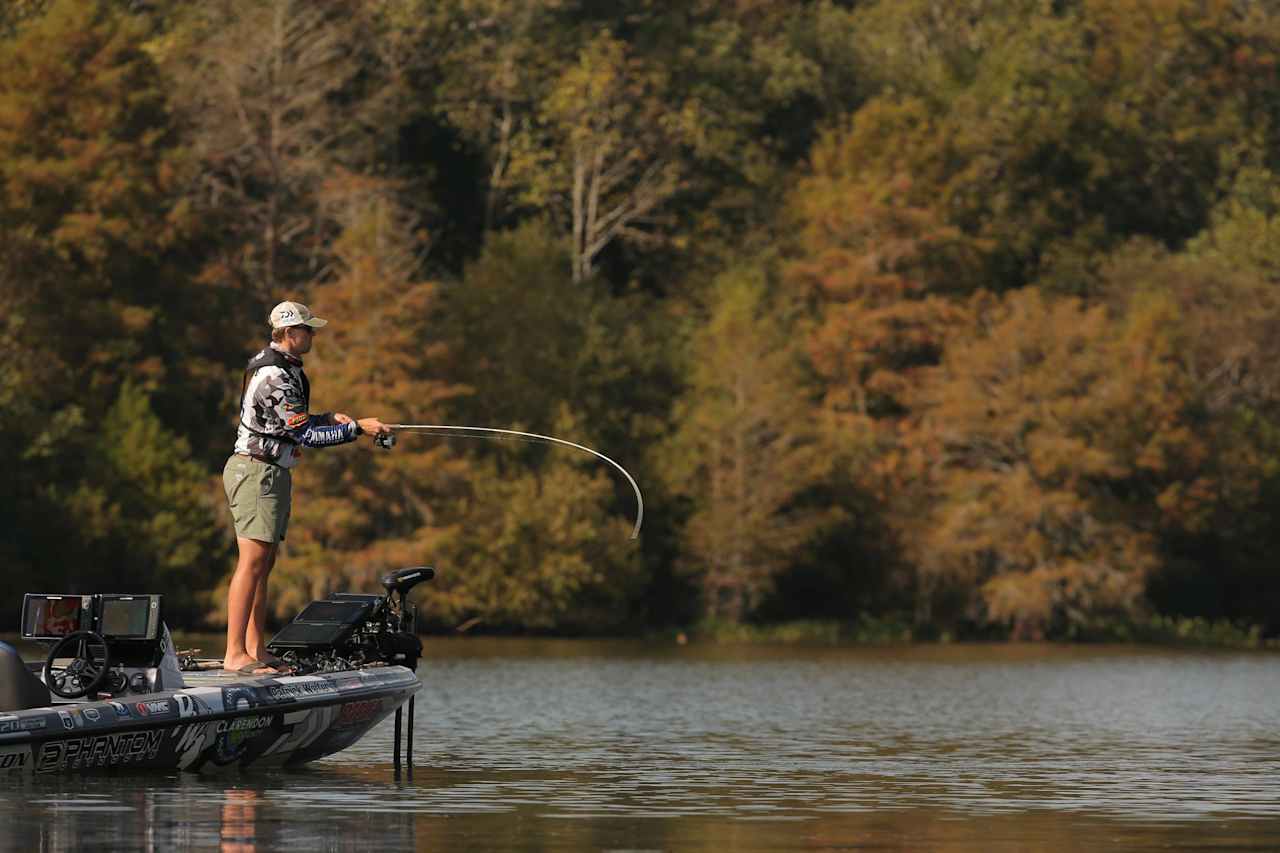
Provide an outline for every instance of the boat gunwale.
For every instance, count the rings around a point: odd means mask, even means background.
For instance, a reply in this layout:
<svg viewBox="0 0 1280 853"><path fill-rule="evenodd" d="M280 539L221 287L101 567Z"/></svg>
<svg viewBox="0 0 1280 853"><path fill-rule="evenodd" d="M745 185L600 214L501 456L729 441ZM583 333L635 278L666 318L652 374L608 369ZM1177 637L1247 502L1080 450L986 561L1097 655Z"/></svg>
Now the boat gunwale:
<svg viewBox="0 0 1280 853"><path fill-rule="evenodd" d="M354 685L349 688L335 688L333 693L277 701L244 708L197 713L184 717L166 717L158 719L117 718L107 722L96 722L88 726L79 725L72 729L47 727L40 729L0 733L0 744L6 746L82 738L88 733L95 734L141 730L167 730L178 726L258 715L262 715L312 709L399 693L412 695L422 689L422 681L413 670L398 665L394 667L377 668L381 673L399 669L408 674L409 678L376 684ZM178 694L190 690L237 686L270 687L280 683L280 679L272 676L256 676L250 679L232 681L224 685L192 685L128 697L128 702L171 700ZM83 702L70 702L13 711L0 712L0 717L28 715L36 716L114 702L126 704L124 700L112 698ZM331 675L360 672L358 670L341 670ZM313 676L284 676L288 678L313 678Z"/></svg>

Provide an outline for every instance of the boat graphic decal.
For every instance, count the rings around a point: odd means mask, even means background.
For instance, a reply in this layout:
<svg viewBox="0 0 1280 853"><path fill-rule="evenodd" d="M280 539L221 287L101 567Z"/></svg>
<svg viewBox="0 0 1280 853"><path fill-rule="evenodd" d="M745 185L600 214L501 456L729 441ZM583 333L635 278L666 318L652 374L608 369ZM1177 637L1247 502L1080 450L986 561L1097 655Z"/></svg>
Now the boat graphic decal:
<svg viewBox="0 0 1280 853"><path fill-rule="evenodd" d="M348 747L404 702L422 685L415 674L402 667L385 667L368 673L347 671L317 675L258 678L45 708L0 712L0 776L16 774L87 773L118 767L200 771L224 766L281 765L301 764Z"/></svg>
<svg viewBox="0 0 1280 853"><path fill-rule="evenodd" d="M41 747L36 769L39 774L67 769L112 767L156 758L161 747L164 731L152 730L91 736L46 742Z"/></svg>

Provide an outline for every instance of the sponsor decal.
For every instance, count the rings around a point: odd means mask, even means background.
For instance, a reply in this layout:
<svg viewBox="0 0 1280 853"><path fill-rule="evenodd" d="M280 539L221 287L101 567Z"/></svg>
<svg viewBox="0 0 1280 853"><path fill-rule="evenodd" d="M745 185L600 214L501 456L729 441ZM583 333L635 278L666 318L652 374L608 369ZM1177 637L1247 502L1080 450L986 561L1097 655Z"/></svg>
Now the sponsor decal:
<svg viewBox="0 0 1280 853"><path fill-rule="evenodd" d="M137 702L134 706L138 713L143 716L160 715L169 713L170 709L170 704L168 699Z"/></svg>
<svg viewBox="0 0 1280 853"><path fill-rule="evenodd" d="M172 733L172 737L177 740L174 748L179 769L186 769L196 760L204 747L206 734L210 725L209 723L196 723L185 726L177 726Z"/></svg>
<svg viewBox="0 0 1280 853"><path fill-rule="evenodd" d="M61 721L62 727L67 730L75 730L76 724L72 716L69 712L60 709L57 713Z"/></svg>
<svg viewBox="0 0 1280 853"><path fill-rule="evenodd" d="M382 703L380 699L369 699L346 703L342 705L334 725L338 728L353 726L368 722L382 710Z"/></svg>
<svg viewBox="0 0 1280 853"><path fill-rule="evenodd" d="M266 730L272 728L275 718L271 716L258 716L219 721L215 726L216 736L214 761L218 764L227 764L241 758L246 751L250 742Z"/></svg>
<svg viewBox="0 0 1280 853"><path fill-rule="evenodd" d="M223 709L229 711L249 709L261 704L254 688L240 686L222 687L222 701Z"/></svg>
<svg viewBox="0 0 1280 853"><path fill-rule="evenodd" d="M251 732L271 727L273 716L258 716L253 717L223 720L216 723L216 733L221 734Z"/></svg>
<svg viewBox="0 0 1280 853"><path fill-rule="evenodd" d="M21 718L17 716L2 716L0 720L0 734L9 734L40 730L47 729L47 720L43 717Z"/></svg>
<svg viewBox="0 0 1280 853"><path fill-rule="evenodd" d="M101 720L101 714L96 708L84 708L82 711L83 715L87 721L96 723Z"/></svg>
<svg viewBox="0 0 1280 853"><path fill-rule="evenodd" d="M332 695L338 691L329 681L321 679L314 681L305 681L285 683L283 682L271 685L267 689L268 694L272 700L283 700L304 698L313 696Z"/></svg>
<svg viewBox="0 0 1280 853"><path fill-rule="evenodd" d="M196 716L199 712L196 701L194 698L183 693L176 693L173 698L177 706L179 717L184 719Z"/></svg>
<svg viewBox="0 0 1280 853"><path fill-rule="evenodd" d="M109 704L114 708L117 717L126 718L131 715L126 705L123 703L115 701L111 701Z"/></svg>
<svg viewBox="0 0 1280 853"><path fill-rule="evenodd" d="M306 412L300 412L295 414L291 414L285 421L287 427L291 429L296 429L307 423L309 416Z"/></svg>
<svg viewBox="0 0 1280 853"><path fill-rule="evenodd" d="M6 774L21 773L28 767L31 751L29 747L24 746L18 747L0 748L0 774Z"/></svg>
<svg viewBox="0 0 1280 853"><path fill-rule="evenodd" d="M42 745L35 769L40 773L54 772L58 770L116 766L153 759L157 756L162 743L163 731L151 731L108 734L48 742Z"/></svg>

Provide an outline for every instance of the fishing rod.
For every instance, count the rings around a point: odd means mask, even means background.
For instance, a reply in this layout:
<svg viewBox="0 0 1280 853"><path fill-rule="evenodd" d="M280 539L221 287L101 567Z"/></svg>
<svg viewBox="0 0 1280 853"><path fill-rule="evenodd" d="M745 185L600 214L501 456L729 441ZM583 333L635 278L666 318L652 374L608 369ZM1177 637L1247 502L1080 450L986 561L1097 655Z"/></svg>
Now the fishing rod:
<svg viewBox="0 0 1280 853"><path fill-rule="evenodd" d="M580 444L551 436L513 430L469 426L409 424L386 424L390 429L425 433L443 436L478 439L483 438L513 439L536 443L558 444L586 452L608 463L622 473L633 489L637 503L637 513L630 539L637 539L642 524L644 511L642 494L634 478L617 462L602 453ZM375 440L379 447L389 449L395 444L395 437L394 433L377 436Z"/></svg>

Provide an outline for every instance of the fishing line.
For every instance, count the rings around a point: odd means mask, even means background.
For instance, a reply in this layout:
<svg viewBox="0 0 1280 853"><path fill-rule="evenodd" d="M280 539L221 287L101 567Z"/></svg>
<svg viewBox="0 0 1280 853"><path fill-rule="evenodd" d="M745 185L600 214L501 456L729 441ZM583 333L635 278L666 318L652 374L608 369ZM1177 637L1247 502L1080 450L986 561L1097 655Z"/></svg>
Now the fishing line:
<svg viewBox="0 0 1280 853"><path fill-rule="evenodd" d="M637 503L637 513L635 523L630 538L637 539L642 524L644 508L642 494L635 479L617 462L602 453L580 444L551 436L513 430L469 426L406 424L386 424L393 430L401 430L419 432L451 437L472 438L507 438L534 443L546 443L562 445L586 452L608 463L618 470L629 482L634 492Z"/></svg>

